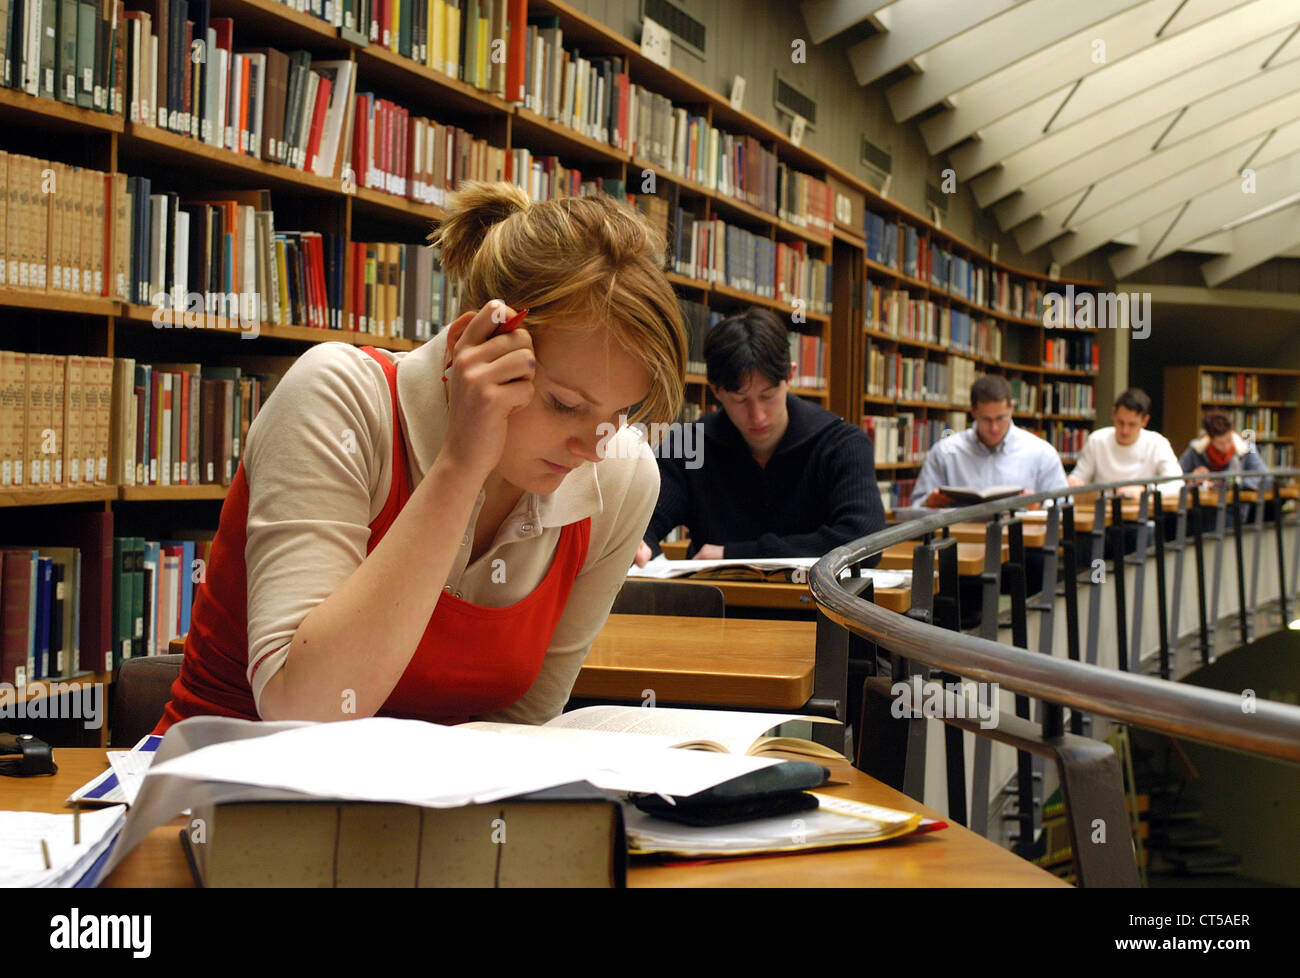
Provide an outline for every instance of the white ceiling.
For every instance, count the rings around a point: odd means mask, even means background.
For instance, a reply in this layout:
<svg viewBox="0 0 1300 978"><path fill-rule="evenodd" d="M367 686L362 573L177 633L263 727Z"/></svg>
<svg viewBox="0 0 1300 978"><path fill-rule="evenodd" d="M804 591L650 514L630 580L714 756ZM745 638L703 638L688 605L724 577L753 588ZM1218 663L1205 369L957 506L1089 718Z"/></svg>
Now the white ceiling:
<svg viewBox="0 0 1300 978"><path fill-rule="evenodd" d="M869 22L875 33L849 48L850 65L862 86L889 77L885 98L898 123L928 112L918 127L930 153L941 155L1024 251L1047 246L1058 263L1073 261L1112 241L1121 243L1108 260L1120 280L1178 250L1214 255L1201 267L1208 285L1218 284L1277 255L1300 255L1300 0L806 0L801 9L814 44Z"/></svg>

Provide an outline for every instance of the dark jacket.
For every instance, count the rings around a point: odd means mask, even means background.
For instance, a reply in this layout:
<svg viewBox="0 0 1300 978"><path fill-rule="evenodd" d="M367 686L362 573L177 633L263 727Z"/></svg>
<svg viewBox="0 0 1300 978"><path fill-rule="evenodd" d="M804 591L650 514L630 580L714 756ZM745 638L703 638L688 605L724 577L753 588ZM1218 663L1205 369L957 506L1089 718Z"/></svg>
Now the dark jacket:
<svg viewBox="0 0 1300 978"><path fill-rule="evenodd" d="M765 468L757 464L741 434L722 409L691 426L690 440L683 445L684 432L674 431L658 450L662 489L644 539L657 555L659 540L677 525L688 526L691 556L704 544L723 545L726 558L757 557L821 556L840 545L884 528L884 514L875 478L873 445L866 434L829 412L795 396L787 394L788 428ZM684 457L684 447L697 453L696 462Z"/></svg>
<svg viewBox="0 0 1300 978"><path fill-rule="evenodd" d="M1210 471L1235 471L1250 472L1267 470L1255 448L1233 432L1234 454L1225 468L1216 468L1209 458L1207 451L1210 439L1206 434L1191 441L1188 447L1180 458L1180 465L1185 473L1193 472L1197 467L1204 467ZM1241 481L1244 487L1253 490L1257 489L1260 481L1258 477L1243 477Z"/></svg>

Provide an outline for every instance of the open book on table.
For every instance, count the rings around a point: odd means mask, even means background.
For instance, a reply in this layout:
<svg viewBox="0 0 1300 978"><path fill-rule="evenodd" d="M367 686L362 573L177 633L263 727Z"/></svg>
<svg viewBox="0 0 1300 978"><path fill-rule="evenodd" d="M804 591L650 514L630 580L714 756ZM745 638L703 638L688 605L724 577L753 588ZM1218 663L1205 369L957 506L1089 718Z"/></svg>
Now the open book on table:
<svg viewBox="0 0 1300 978"><path fill-rule="evenodd" d="M817 723L839 723L828 718L802 715L605 705L588 707L565 713L541 726L523 725L480 721L463 724L460 728L495 732L584 746L604 745L612 749L681 748L750 756L782 752L818 757L842 759L843 755L826 746L802 738L764 736L775 727L788 721L805 720Z"/></svg>
<svg viewBox="0 0 1300 978"><path fill-rule="evenodd" d="M821 559L816 557L760 558L730 558L706 560L670 560L661 555L649 561L645 567L632 566L627 575L632 578L667 579L690 576L695 579L710 580L734 580L784 582L796 580L806 584L807 572ZM910 571L891 571L868 569L863 572L872 577L876 589L905 587L910 586ZM846 569L844 576L850 575Z"/></svg>

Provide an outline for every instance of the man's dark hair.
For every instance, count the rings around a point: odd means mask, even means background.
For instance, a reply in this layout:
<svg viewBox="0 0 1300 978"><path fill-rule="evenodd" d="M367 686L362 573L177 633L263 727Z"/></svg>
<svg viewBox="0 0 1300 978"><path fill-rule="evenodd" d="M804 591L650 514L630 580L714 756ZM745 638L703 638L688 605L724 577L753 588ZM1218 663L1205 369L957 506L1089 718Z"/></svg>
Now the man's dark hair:
<svg viewBox="0 0 1300 978"><path fill-rule="evenodd" d="M979 404L1005 401L1009 403L1013 400L1012 391L1010 385L1006 379L999 375L983 375L972 384L970 391L971 411L975 410Z"/></svg>
<svg viewBox="0 0 1300 978"><path fill-rule="evenodd" d="M738 391L749 374L756 372L776 386L788 379L791 362L787 328L770 310L753 307L721 320L708 330L703 344L709 382L721 390Z"/></svg>
<svg viewBox="0 0 1300 978"><path fill-rule="evenodd" d="M1211 437L1218 437L1233 431L1233 422L1225 412L1218 410L1206 412L1203 419L1203 426L1207 434Z"/></svg>
<svg viewBox="0 0 1300 978"><path fill-rule="evenodd" d="M1135 412L1140 416L1148 416L1150 412L1151 398L1140 388L1130 388L1119 395L1114 404L1114 408L1124 408Z"/></svg>

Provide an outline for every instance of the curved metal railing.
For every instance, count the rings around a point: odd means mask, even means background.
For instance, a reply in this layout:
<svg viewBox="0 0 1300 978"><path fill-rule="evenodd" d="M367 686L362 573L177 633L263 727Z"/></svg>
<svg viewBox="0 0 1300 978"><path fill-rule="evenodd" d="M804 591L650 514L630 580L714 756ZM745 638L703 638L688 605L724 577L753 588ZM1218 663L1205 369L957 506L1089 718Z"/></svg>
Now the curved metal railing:
<svg viewBox="0 0 1300 978"><path fill-rule="evenodd" d="M1287 573L1283 523L1283 483L1300 476L1300 469L1275 469L1260 474L1254 526L1245 526L1241 473L1196 474L1166 479L1093 484L941 511L894 525L829 552L811 570L808 584L823 615L893 656L893 680L908 676L909 660L951 676L992 684L1043 703L1037 731L1023 708L990 731L946 717L954 726L1056 758L1069 805L1070 777L1060 752L1092 745L1109 753L1109 748L1083 737L1079 717L1089 714L1222 747L1300 764L1300 707L1255 699L1247 712L1239 695L1184 685L1128 671L1124 574L1124 525L1145 533L1143 549L1155 538L1162 674L1168 676L1167 604L1164 559L1166 547L1195 549L1202 654L1209 661L1203 538L1224 540L1228 512L1237 543L1236 572L1243 640L1249 637L1256 590L1247 595L1243 532L1258 532L1252 576L1257 583L1259 556L1265 545L1263 516L1266 500L1273 503L1280 607L1285 619L1295 605L1296 570L1300 567L1300 529L1294 542L1291 574ZM1054 592L1036 609L1049 614L1055 600L1056 554L1065 563L1060 578L1068 606L1074 607L1067 624L1069 659L1040 652L961 632L950 607L946 616L936 613L940 596L951 602L957 590L955 547L946 561L950 527L957 522L986 521L989 541L1001 540L1004 526L1010 531L1011 561L1024 568L1023 523L1014 511L1049 501L1047 539L1043 551L1053 565L1044 576ZM1080 536L1074 531L1076 496L1097 493L1091 552L1098 553L1103 532L1111 536L1116 591L1119 670L1078 661L1079 619L1077 612ZM854 593L852 579L840 577L893 545L919 539L913 561L913 610L896 614ZM1075 851L1081 882L1135 882L1119 858L1102 859L1085 868L1076 839ZM1024 573L1012 585L1012 606L1021 619L1012 641L1026 646ZM1118 490L1129 485L1143 485L1136 519L1124 515ZM1160 487L1180 482L1178 508L1165 514ZM1214 509L1201 506L1201 485L1221 483ZM1177 544L1165 543L1165 521L1177 520ZM953 790L953 743L949 742L950 803ZM983 574L985 587L997 586L996 559L992 577ZM1206 533L1207 514L1218 512L1213 532ZM1063 708L1071 708L1071 734L1065 731ZM1104 775L1112 795L1119 770ZM930 587L936 569L940 580L938 595ZM915 774L898 787L919 787ZM1112 518L1104 531L1103 512ZM996 623L984 635L996 636Z"/></svg>

